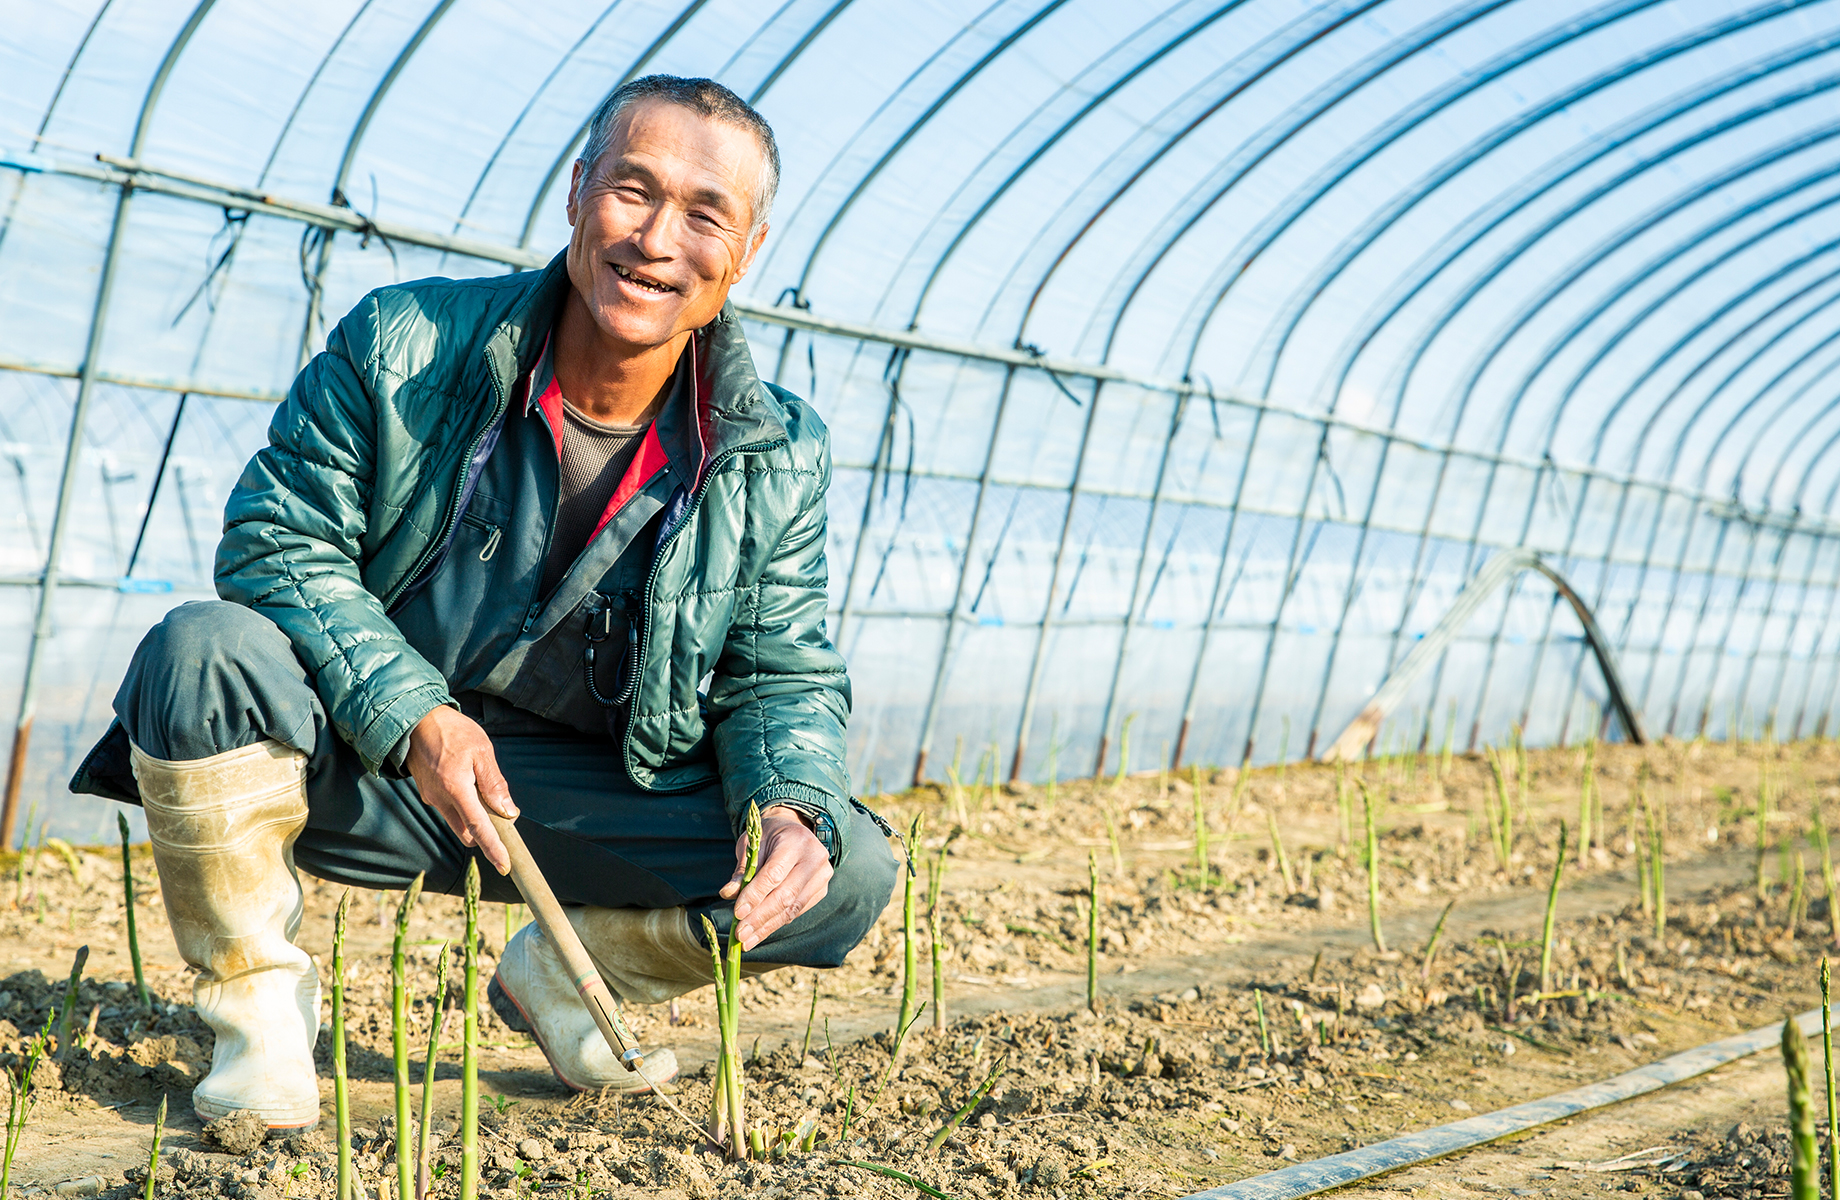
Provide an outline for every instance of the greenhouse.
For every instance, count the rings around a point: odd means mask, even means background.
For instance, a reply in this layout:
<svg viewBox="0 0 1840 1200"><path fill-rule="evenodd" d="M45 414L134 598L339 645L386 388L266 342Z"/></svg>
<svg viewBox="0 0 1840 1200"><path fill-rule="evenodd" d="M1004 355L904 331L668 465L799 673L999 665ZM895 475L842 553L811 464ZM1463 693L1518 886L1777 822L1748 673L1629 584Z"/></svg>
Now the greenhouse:
<svg viewBox="0 0 1840 1200"><path fill-rule="evenodd" d="M760 5L592 0L546 6L542 20L473 0L332 0L312 6L76 0L23 6L0 47L0 433L11 475L0 534L6 711L19 717L11 793L87 839L107 813L69 800L63 784L103 725L127 654L172 605L208 596L223 500L294 374L365 291L394 281L534 269L565 243L564 193L589 112L620 81L655 72L712 75L758 106L778 132L786 169L767 244L735 296L762 376L812 400L832 431L829 628L853 673L850 771L864 789L982 772L1020 780L1426 746L1611 737L1804 735L1828 729L1840 679L1836 338L1835 7L1828 4L1239 3L915 5L819 0Z"/></svg>

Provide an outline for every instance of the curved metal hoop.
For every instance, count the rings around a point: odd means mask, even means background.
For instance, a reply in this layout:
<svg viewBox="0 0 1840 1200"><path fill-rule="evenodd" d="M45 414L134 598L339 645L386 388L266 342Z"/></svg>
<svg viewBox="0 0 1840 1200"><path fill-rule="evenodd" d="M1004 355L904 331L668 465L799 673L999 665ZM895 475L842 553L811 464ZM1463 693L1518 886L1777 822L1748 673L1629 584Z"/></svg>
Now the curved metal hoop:
<svg viewBox="0 0 1840 1200"><path fill-rule="evenodd" d="M1547 578L1575 612L1601 669L1612 702L1631 743L1646 744L1647 738L1641 716L1630 703L1612 650L1589 607L1560 573L1533 550L1517 549L1492 556L1465 586L1447 612L1380 687L1369 702L1322 754L1322 761L1351 760L1361 755L1380 729L1388 713L1402 700L1421 674L1433 664L1467 624L1482 604L1503 586L1526 571L1535 571Z"/></svg>

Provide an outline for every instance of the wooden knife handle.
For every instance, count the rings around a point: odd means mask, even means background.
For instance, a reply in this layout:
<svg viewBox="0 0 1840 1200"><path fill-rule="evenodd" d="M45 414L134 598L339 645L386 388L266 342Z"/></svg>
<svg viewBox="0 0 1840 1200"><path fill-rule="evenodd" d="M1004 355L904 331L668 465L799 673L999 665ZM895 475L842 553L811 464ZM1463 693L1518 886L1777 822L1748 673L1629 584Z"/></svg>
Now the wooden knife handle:
<svg viewBox="0 0 1840 1200"><path fill-rule="evenodd" d="M513 881L524 898L541 932L560 954L581 999L618 1059L631 1072L643 1066L643 1056L634 1037L625 1025L617 1005L579 937L516 828L514 822L487 812L508 852Z"/></svg>

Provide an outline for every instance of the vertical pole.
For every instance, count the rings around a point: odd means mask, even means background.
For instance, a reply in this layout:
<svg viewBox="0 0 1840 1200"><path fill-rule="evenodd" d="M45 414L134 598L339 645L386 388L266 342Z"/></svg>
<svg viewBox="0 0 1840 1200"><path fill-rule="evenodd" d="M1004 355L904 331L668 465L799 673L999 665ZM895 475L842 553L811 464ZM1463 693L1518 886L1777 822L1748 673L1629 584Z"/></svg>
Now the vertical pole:
<svg viewBox="0 0 1840 1200"><path fill-rule="evenodd" d="M1535 655L1521 709L1519 724L1524 732L1530 724L1539 678L1542 673L1554 619L1561 597L1556 594L1548 607L1535 648ZM1570 580L1577 536L1590 495L1592 480L1590 476L1581 476L1579 499L1573 510L1565 541L1558 558L1558 569ZM1592 604L1592 612L1598 613L1608 577L1607 571L1600 571L1597 592ZM1569 727L1570 712L1569 699L1563 717L1558 742L1563 747ZM1613 540L1620 525L1621 503L1618 504L1618 522L1613 523L1611 534Z"/></svg>
<svg viewBox="0 0 1840 1200"><path fill-rule="evenodd" d="M1774 569L1770 578L1764 610L1751 651L1747 656L1737 692L1738 702L1741 707L1749 691L1754 676L1757 657L1763 653L1769 622L1773 616L1788 557L1787 553L1794 530L1792 526L1785 526L1775 554ZM1766 719L1772 705L1760 710L1760 716Z"/></svg>
<svg viewBox="0 0 1840 1200"><path fill-rule="evenodd" d="M1832 538L1824 538L1836 546L1835 575L1828 580L1827 588L1829 597L1821 623L1811 644L1808 669L1803 685L1793 728L1793 735L1799 739L1807 714L1809 701L1813 695L1820 658L1821 645L1825 640L1837 606L1840 602L1840 542Z"/></svg>
<svg viewBox="0 0 1840 1200"><path fill-rule="evenodd" d="M103 261L75 401L31 639L28 647L19 709L4 794L0 804L0 848L10 846L36 712L37 690L44 646L51 633L53 607L88 411L93 397L107 315L131 204L132 176L122 184ZM128 157L138 160L143 150L152 114L175 62L216 0L200 0L158 66L141 107Z"/></svg>
<svg viewBox="0 0 1840 1200"><path fill-rule="evenodd" d="M1722 672L1722 664L1736 618L1749 585L1749 573L1756 549L1762 535L1761 526L1747 522L1750 534L1743 563L1736 577L1736 588L1725 627L1713 652L1712 667L1696 733L1704 733L1710 718L1717 682ZM1716 581L1718 561L1714 559L1708 581L1707 598L1709 602L1713 585Z"/></svg>
<svg viewBox="0 0 1840 1200"><path fill-rule="evenodd" d="M1666 730L1670 735L1674 733L1681 705L1681 696L1686 684L1699 643L1699 635L1711 602L1712 591L1716 584L1718 563L1722 558L1724 542L1730 530L1731 518L1723 518L1721 522L1707 570L1701 599L1697 609L1687 645L1682 655L1682 666L1674 688L1674 697ZM1681 561L1676 564L1676 587L1684 577L1686 557L1690 552L1690 543L1684 543L1682 551Z"/></svg>
<svg viewBox="0 0 1840 1200"><path fill-rule="evenodd" d="M1284 612L1301 571L1305 534L1316 483L1326 457L1330 427L1325 420L1319 433L1317 450L1313 458L1300 503L1280 594L1271 622L1264 654L1255 686L1252 691L1253 701L1249 716L1243 759L1250 760L1254 751L1258 724L1261 714Z"/></svg>
<svg viewBox="0 0 1840 1200"><path fill-rule="evenodd" d="M1832 680L1828 687L1827 699L1820 710L1821 714L1816 725L1816 737L1828 737L1828 724L1836 703L1840 703L1840 649L1836 650ZM1840 596L1840 580L1836 580L1836 596ZM1830 600L1830 612L1832 611Z"/></svg>
<svg viewBox="0 0 1840 1200"><path fill-rule="evenodd" d="M181 425L190 393L182 393L176 407L174 418L165 441L134 543L123 573L124 577L132 577L164 478L173 446Z"/></svg>
<svg viewBox="0 0 1840 1200"><path fill-rule="evenodd" d="M346 191L355 156L373 118L404 68L434 27L445 15L456 0L438 0L434 6L396 56L369 97L347 140L330 195L330 204L350 209ZM314 335L321 322L324 290L323 280L329 266L335 232L328 228L323 231L309 288L308 309L303 327L297 370L304 369L313 354Z"/></svg>
<svg viewBox="0 0 1840 1200"><path fill-rule="evenodd" d="M1665 637L1681 595L1686 563L1690 554L1700 516L1705 506L1703 501L1695 500L1686 523L1678 555L1671 569L1668 596L1663 608L1657 652L1650 656L1642 687L1640 706L1647 711L1661 657L1660 647L1665 644ZM1676 690L1684 682L1689 648L1682 656L1682 664L1676 682ZM1656 536L1653 540L1658 543L1659 525L1665 517L1665 497L1663 507L1658 509ZM1725 530L1722 526L1718 541L1721 546ZM1670 728L1674 717L1670 713Z"/></svg>
<svg viewBox="0 0 1840 1200"><path fill-rule="evenodd" d="M886 477L892 457L898 407L898 387L900 375L905 370L906 356L902 353L900 362L889 385L889 401L877 454L873 464L845 587L835 640L838 651L847 655L845 648L846 633L854 613L857 577L868 542L868 535L874 512L876 489Z"/></svg>
<svg viewBox="0 0 1840 1200"><path fill-rule="evenodd" d="M946 615L946 627L923 719L913 778L914 787L924 782L926 765L951 660L959 640L959 630L964 620L963 609L972 560L984 514L1004 416L1012 390L1016 370L1013 366L1006 369L980 474L978 488L951 606Z"/></svg>
<svg viewBox="0 0 1840 1200"><path fill-rule="evenodd" d="M1634 488L1633 481L1625 480L1620 491L1611 528L1599 560L1599 577L1590 610L1601 616L1613 573L1615 548L1620 538ZM1560 739L1562 746L1566 742L1582 679L1585 655L1582 649L1576 655L1571 671L1571 683L1566 695L1564 708L1565 716ZM1626 612L1616 645L1626 650L1635 606L1639 602L1642 588L1646 582L1647 566L1646 560L1637 582L1630 608ZM1582 521L1583 503L1582 498L1574 528ZM1532 691L1530 687L1526 705L1532 705ZM1659 496L1658 503L1664 502L1666 496ZM1652 550L1653 534L1651 529L1650 546ZM1589 486L1587 482L1585 494L1587 499ZM1574 536L1567 543L1575 544Z"/></svg>
<svg viewBox="0 0 1840 1200"><path fill-rule="evenodd" d="M1440 456L1439 467L1418 539L1413 566L1402 601L1399 619L1390 638L1387 659L1381 678L1390 676L1400 660L1401 645L1414 607L1427 579L1429 552L1432 541L1431 525L1437 513L1453 452L1447 448ZM1442 657L1433 675L1428 703L1434 710L1441 688L1442 662ZM1459 583L1470 578L1467 568Z"/></svg>
<svg viewBox="0 0 1840 1200"><path fill-rule="evenodd" d="M119 257L118 253L130 206L132 183L123 183L104 260L69 431L66 454L51 529L49 545L25 667L20 705L3 801L0 805L0 847L10 846L36 712L37 693L45 644L51 635L61 556L69 529L69 516L88 413L91 404L108 303L112 292Z"/></svg>
<svg viewBox="0 0 1840 1200"><path fill-rule="evenodd" d="M1794 644L1810 605L1820 553L1826 548L1828 540L1818 533L1810 532L1808 536L1810 540L1808 567L1799 584L1800 595L1795 607L1795 613L1783 644L1782 662L1772 697L1771 708L1781 712L1788 689ZM1812 672L1821 633L1825 627L1825 623L1817 629L1815 642L1811 644L1807 669ZM1798 709L1794 720L1786 725L1791 740L1799 736L1801 714Z"/></svg>
<svg viewBox="0 0 1840 1200"><path fill-rule="evenodd" d="M1490 690L1500 647L1511 612L1524 575L1517 575L1505 591L1503 610L1488 644L1483 673L1478 688L1476 718L1472 725L1471 745L1475 743L1479 726ZM1531 531L1531 526L1548 465L1548 459L1536 468L1528 504L1516 543L1524 547ZM1478 509L1476 526L1472 538L1469 554L1472 562L1480 547L1483 517L1499 467L1491 466L1490 485L1485 491L1482 505Z"/></svg>
<svg viewBox="0 0 1840 1200"><path fill-rule="evenodd" d="M1145 526L1132 590L1124 619L1120 646L1102 714L1098 751L1093 773L1095 777L1104 774L1112 717L1115 707L1146 572L1156 520L1162 503L1171 450L1182 423L1191 393L1183 392L1174 397L1170 422L1154 483L1151 503Z"/></svg>
<svg viewBox="0 0 1840 1200"><path fill-rule="evenodd" d="M1338 617L1323 671L1317 699L1310 717L1303 758L1314 759L1320 731L1320 725L1349 617L1360 586L1361 565L1365 552L1365 544L1371 532L1379 494L1389 462L1393 438L1383 438L1379 458L1352 556L1348 583L1345 589L1342 609Z"/></svg>
<svg viewBox="0 0 1840 1200"><path fill-rule="evenodd" d="M1051 632L1054 608L1059 595L1060 581L1074 515L1081 492L1090 440L1103 390L1102 385L1095 383L1083 428L1073 477L1069 486L1067 503L1051 569L1050 586L1046 599L1026 687L1009 778L1014 783L1020 776L1047 646Z"/></svg>
<svg viewBox="0 0 1840 1200"><path fill-rule="evenodd" d="M1233 541L1255 449L1262 426L1265 408L1255 409L1245 455L1229 509L1220 558L1198 646L1191 665L1178 734L1172 755L1171 771L1178 769L1183 761L1198 700L1198 687L1206 657L1223 608Z"/></svg>

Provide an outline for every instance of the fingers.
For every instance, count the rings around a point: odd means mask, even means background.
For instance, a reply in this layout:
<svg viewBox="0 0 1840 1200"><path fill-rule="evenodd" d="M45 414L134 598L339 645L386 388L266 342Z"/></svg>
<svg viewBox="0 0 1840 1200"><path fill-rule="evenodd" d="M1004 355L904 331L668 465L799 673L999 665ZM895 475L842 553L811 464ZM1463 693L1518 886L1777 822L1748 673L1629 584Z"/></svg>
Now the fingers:
<svg viewBox="0 0 1840 1200"><path fill-rule="evenodd" d="M791 844L782 839L776 839L753 879L742 893L736 904L735 915L738 921L746 918L761 904L761 898L772 893L784 883L801 858L804 847ZM739 879L740 871L731 883Z"/></svg>
<svg viewBox="0 0 1840 1200"><path fill-rule="evenodd" d="M832 869L826 863L814 868L803 868L773 892L759 900L750 916L738 924L737 928L744 950L751 950L824 899Z"/></svg>
<svg viewBox="0 0 1840 1200"><path fill-rule="evenodd" d="M479 797L484 806L501 817L514 820L520 813L511 795L508 785L498 767L493 749L489 740L482 739L483 743L473 754L474 777Z"/></svg>
<svg viewBox="0 0 1840 1200"><path fill-rule="evenodd" d="M735 869L730 879L719 891L718 895L724 899L733 899L741 891L746 859L746 836L744 834L737 838L735 849L736 861Z"/></svg>
<svg viewBox="0 0 1840 1200"><path fill-rule="evenodd" d="M438 810L463 845L476 848L501 875L509 873L509 856L488 815L514 820L519 813L495 757L490 739L476 722L451 709L438 706L419 722L412 735L409 765L423 800Z"/></svg>
<svg viewBox="0 0 1840 1200"><path fill-rule="evenodd" d="M422 799L437 810L463 845L478 848L491 866L502 875L509 872L509 857L480 797L473 772L458 769L450 774L436 774L418 782Z"/></svg>
<svg viewBox="0 0 1840 1200"><path fill-rule="evenodd" d="M450 819L450 826L458 819L457 829L464 844L477 847L492 867L501 875L509 874L509 856L481 800L474 775L469 772L445 781L454 802L454 815Z"/></svg>
<svg viewBox="0 0 1840 1200"><path fill-rule="evenodd" d="M820 902L827 893L833 870L820 844L812 837L810 847L789 846L769 860L741 894L736 906L736 934L745 950L751 950L775 932Z"/></svg>

